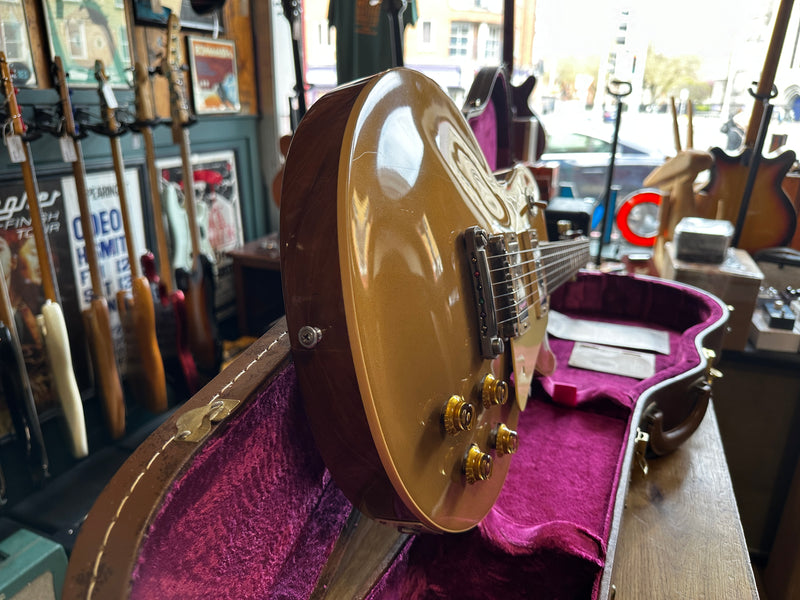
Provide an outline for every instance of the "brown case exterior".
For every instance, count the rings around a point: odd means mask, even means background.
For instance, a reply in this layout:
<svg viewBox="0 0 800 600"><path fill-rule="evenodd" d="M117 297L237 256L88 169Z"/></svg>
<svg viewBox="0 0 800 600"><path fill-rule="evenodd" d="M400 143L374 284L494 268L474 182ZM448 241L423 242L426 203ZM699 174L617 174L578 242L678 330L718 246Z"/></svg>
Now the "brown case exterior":
<svg viewBox="0 0 800 600"><path fill-rule="evenodd" d="M235 419L238 412L275 378L290 361L289 346L284 319L280 321L189 400L139 446L111 480L97 500L82 526L70 559L62 596L65 600L71 598L125 598L129 597L132 573L137 561L140 544L165 496L206 442L218 435L224 435L226 421ZM193 410L195 415L206 415L206 423L199 426L201 436L204 426L209 429L200 441L182 441L183 422ZM228 417L211 407L219 399L239 401ZM195 423L203 423L203 419L189 419ZM208 416L222 421L211 423Z"/></svg>

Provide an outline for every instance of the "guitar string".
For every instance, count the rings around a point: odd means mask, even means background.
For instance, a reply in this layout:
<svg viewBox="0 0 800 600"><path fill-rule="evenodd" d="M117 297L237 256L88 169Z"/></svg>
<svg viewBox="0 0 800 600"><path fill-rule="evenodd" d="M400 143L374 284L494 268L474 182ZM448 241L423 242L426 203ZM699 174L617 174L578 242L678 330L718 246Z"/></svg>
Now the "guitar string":
<svg viewBox="0 0 800 600"><path fill-rule="evenodd" d="M547 259L552 259L544 267L546 282L551 292L571 277L590 259L588 241L582 240L578 242L566 242L557 247L554 244L539 248ZM535 275L535 271L528 271L499 283L492 283L492 298L496 300L513 296L515 301L505 306L518 309L528 302L528 308L540 305L543 301L540 295L540 286L541 278ZM531 276L535 278L536 283L532 292L517 299L517 288L499 295L494 293L494 286L499 285L509 284ZM514 255L532 254L534 249L524 249L520 251L503 255L489 257L494 260L501 259ZM510 269L537 262L533 259L510 265L500 269L494 269L490 272ZM499 324L515 321L516 317L512 316L499 322ZM577 248L584 252L576 252L567 248Z"/></svg>

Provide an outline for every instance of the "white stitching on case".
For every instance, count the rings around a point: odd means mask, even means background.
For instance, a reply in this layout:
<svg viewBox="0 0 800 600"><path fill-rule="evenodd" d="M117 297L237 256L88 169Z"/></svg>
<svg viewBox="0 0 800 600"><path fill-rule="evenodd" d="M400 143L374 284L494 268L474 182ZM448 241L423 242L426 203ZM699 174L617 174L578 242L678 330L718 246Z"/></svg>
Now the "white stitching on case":
<svg viewBox="0 0 800 600"><path fill-rule="evenodd" d="M112 531L121 513L124 506L145 474L149 471L155 461L165 450L169 445L179 437L181 433L176 433L164 443L160 449L156 452L133 482L127 493L122 499L113 518L108 526L94 563L86 596L87 600L91 598L96 585L100 564ZM225 385L209 400L209 404L215 401L243 375L268 353L286 336L288 332L284 331L263 350L241 371Z"/></svg>

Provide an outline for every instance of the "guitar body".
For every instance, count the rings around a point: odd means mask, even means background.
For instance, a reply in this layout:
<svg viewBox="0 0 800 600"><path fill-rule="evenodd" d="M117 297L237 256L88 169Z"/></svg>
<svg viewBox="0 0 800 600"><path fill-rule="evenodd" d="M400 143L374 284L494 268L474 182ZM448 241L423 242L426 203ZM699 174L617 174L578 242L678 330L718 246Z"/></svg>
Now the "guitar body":
<svg viewBox="0 0 800 600"><path fill-rule="evenodd" d="M124 397L117 367L111 331L109 311L105 298L94 298L88 308L83 311L83 318L89 344L93 367L93 371L102 404L108 430L113 439L119 439L125 433L125 410Z"/></svg>
<svg viewBox="0 0 800 600"><path fill-rule="evenodd" d="M83 404L72 367L71 353L66 325L60 305L54 302L46 301L37 320L43 334L48 361L65 420L71 452L75 458L82 458L88 455L88 443L83 411Z"/></svg>
<svg viewBox="0 0 800 600"><path fill-rule="evenodd" d="M9 411L19 444L28 459L31 473L39 483L49 476L49 463L39 423L38 415L22 353L15 336L5 322L0 321L0 388ZM3 493L0 497L5 498Z"/></svg>
<svg viewBox="0 0 800 600"><path fill-rule="evenodd" d="M774 158L761 158L739 243L740 248L753 252L766 248L786 245L791 241L797 222L797 215L793 205L781 186L784 178L795 161L795 152L787 151ZM718 212L718 218L725 219L736 225L744 189L747 181L752 152L749 148L738 156L729 156L719 148L711 148L714 164L711 170L711 178L703 192L721 208Z"/></svg>
<svg viewBox="0 0 800 600"><path fill-rule="evenodd" d="M176 184L162 181L161 190L161 199L169 226L170 239L172 248L172 265L175 270L189 270L191 266L191 245L188 218L178 196Z"/></svg>
<svg viewBox="0 0 800 600"><path fill-rule="evenodd" d="M415 71L396 69L327 94L308 110L295 135L284 172L280 229L283 285L289 333L307 413L319 448L338 485L359 510L376 519L402 527L440 532L464 531L476 525L491 508L503 484L512 456L487 449L494 459L493 473L486 481L466 482L462 460L471 444L489 449L493 430L500 422L515 430L520 408L515 400L485 408L480 398L481 383L487 374L509 382L512 362L507 349L493 360L481 358L471 268L464 243L464 230L476 225L493 232L530 230L534 216L528 201L537 194L535 181L527 169L515 169L504 182L496 181L466 121L438 85ZM476 406L473 429L449 434L442 423L443 406L456 394ZM534 364L545 328L532 327L521 351L528 364ZM316 345L299 332L315 328L321 335Z"/></svg>
<svg viewBox="0 0 800 600"><path fill-rule="evenodd" d="M188 395L194 395L199 389L199 378L197 369L188 344L188 329L184 294L181 290L168 291L166 286L157 274L154 255L149 252L141 256L140 262L148 282L154 310L155 327L157 341L164 363L175 366L180 370ZM166 371L172 370L165 366Z"/></svg>
<svg viewBox="0 0 800 600"><path fill-rule="evenodd" d="M138 401L153 413L160 413L166 410L168 403L164 367L156 333L155 309L149 282L146 277L137 277L132 280L132 289L118 292L118 306L126 337L129 381Z"/></svg>
<svg viewBox="0 0 800 600"><path fill-rule="evenodd" d="M213 303L214 293L209 264L203 255L197 262L198 267L191 271L178 270L176 274L178 286L183 292L188 345L197 367L206 372L215 374L219 367L221 358L221 349L216 337L216 330L213 318Z"/></svg>

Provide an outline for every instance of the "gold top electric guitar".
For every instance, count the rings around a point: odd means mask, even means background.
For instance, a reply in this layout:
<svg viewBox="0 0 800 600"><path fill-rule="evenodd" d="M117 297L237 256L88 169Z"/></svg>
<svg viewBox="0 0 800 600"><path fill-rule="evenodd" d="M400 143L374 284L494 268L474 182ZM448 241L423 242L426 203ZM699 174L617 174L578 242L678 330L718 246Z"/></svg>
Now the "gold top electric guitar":
<svg viewBox="0 0 800 600"><path fill-rule="evenodd" d="M402 528L443 532L465 531L477 524L488 512L499 493L517 444L526 443L515 432L519 411L524 408L534 370L543 366L548 293L589 261L588 239L546 243L536 181L528 169L516 167L499 180L491 171L462 113L436 83L415 71L399 68L327 93L311 107L297 129L287 160L283 182L280 231L283 287L294 360L314 438L337 484L361 512Z"/></svg>

